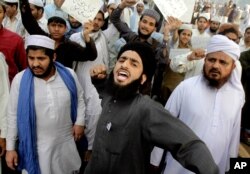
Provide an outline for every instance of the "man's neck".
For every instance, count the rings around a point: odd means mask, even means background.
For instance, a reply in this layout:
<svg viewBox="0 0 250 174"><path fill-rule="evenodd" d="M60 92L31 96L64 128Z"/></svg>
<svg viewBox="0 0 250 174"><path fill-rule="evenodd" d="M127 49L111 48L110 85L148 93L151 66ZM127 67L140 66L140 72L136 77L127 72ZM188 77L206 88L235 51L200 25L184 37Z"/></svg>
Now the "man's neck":
<svg viewBox="0 0 250 174"><path fill-rule="evenodd" d="M17 16L18 11L16 11L14 15L13 13L13 15L9 17L11 21L14 21L16 16Z"/></svg>
<svg viewBox="0 0 250 174"><path fill-rule="evenodd" d="M250 41L244 41L245 47L248 48L250 47Z"/></svg>
<svg viewBox="0 0 250 174"><path fill-rule="evenodd" d="M51 77L55 75L56 70L55 66L53 66L49 74L48 75L48 76L42 78L43 80L48 81Z"/></svg>

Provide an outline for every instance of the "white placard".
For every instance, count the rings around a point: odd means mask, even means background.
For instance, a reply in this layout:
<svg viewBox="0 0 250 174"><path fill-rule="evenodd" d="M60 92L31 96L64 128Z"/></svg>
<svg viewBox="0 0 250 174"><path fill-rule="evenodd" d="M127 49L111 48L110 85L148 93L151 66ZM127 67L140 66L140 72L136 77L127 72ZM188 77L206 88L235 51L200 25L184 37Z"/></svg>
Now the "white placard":
<svg viewBox="0 0 250 174"><path fill-rule="evenodd" d="M168 16L173 16L181 20L182 22L189 23L191 22L193 12L195 1L195 0L158 0L154 0L154 2L157 6L161 12L162 14L165 18Z"/></svg>
<svg viewBox="0 0 250 174"><path fill-rule="evenodd" d="M197 48L201 48L206 49L209 41L211 39L210 37L206 37L192 36L191 40L192 48L195 48L193 49Z"/></svg>
<svg viewBox="0 0 250 174"><path fill-rule="evenodd" d="M176 56L188 53L192 50L190 49L170 49L169 59L170 58L171 59L176 57Z"/></svg>
<svg viewBox="0 0 250 174"><path fill-rule="evenodd" d="M103 4L103 1L101 0L65 0L65 1L62 6L61 9L67 13L72 16L77 20L82 23L86 22L89 20L93 20Z"/></svg>

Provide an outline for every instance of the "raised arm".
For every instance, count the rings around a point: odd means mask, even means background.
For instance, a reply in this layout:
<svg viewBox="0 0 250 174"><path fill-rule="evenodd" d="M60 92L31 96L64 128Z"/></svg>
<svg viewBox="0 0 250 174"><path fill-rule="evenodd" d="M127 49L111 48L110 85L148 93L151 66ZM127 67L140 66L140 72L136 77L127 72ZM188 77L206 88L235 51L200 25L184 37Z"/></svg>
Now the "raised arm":
<svg viewBox="0 0 250 174"><path fill-rule="evenodd" d="M123 0L119 5L112 13L110 17L110 20L114 25L120 33L121 37L122 37L127 41L129 41L131 37L135 36L136 35L128 26L125 22L122 22L120 18L122 13L124 9L125 8L134 5L136 2L136 0Z"/></svg>
<svg viewBox="0 0 250 174"><path fill-rule="evenodd" d="M26 30L27 30L30 35L34 35L35 34L49 36L49 34L42 29L38 24L34 17L32 15L28 0L20 0L20 10L21 14L22 22Z"/></svg>
<svg viewBox="0 0 250 174"><path fill-rule="evenodd" d="M191 129L182 122L173 116L161 106L150 101L143 104L143 113L145 113L142 120L143 124L143 134L146 139L150 142L159 147L165 149L170 152L175 159L185 168L198 174L218 174L218 168L214 161L212 156L209 150L202 140L200 140Z"/></svg>

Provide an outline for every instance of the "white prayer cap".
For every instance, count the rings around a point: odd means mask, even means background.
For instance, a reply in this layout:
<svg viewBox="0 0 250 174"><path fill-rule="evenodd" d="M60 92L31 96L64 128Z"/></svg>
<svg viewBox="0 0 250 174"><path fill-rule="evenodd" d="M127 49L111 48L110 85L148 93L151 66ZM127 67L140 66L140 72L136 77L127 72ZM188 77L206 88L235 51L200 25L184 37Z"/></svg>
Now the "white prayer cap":
<svg viewBox="0 0 250 174"><path fill-rule="evenodd" d="M42 1L40 0L29 0L29 3L39 7L44 7L44 5Z"/></svg>
<svg viewBox="0 0 250 174"><path fill-rule="evenodd" d="M199 17L197 18L201 18L202 17L206 19L207 20L211 19L210 18L210 13L203 13L199 14Z"/></svg>
<svg viewBox="0 0 250 174"><path fill-rule="evenodd" d="M29 46L38 46L54 50L55 48L55 41L46 36L40 35L31 35L29 36L28 36L26 41L25 42L25 48L27 48Z"/></svg>
<svg viewBox="0 0 250 174"><path fill-rule="evenodd" d="M221 18L218 16L213 16L210 21L217 22L221 23Z"/></svg>
<svg viewBox="0 0 250 174"><path fill-rule="evenodd" d="M110 6L111 4L115 4L117 7L118 3L114 0L109 0L107 6Z"/></svg>
<svg viewBox="0 0 250 174"><path fill-rule="evenodd" d="M182 24L179 28L179 30L188 30L192 31L192 24Z"/></svg>
<svg viewBox="0 0 250 174"><path fill-rule="evenodd" d="M226 36L218 34L219 35L214 35L210 40L207 46L207 53L211 53L221 51L223 52L229 56L233 59L236 60L238 60L240 56L240 50L239 45L238 45L234 42L226 37Z"/></svg>
<svg viewBox="0 0 250 174"><path fill-rule="evenodd" d="M144 5L144 2L141 0L140 0L135 4L138 5L136 4L140 4Z"/></svg>
<svg viewBox="0 0 250 174"><path fill-rule="evenodd" d="M18 0L4 0L4 2L13 3L18 3Z"/></svg>

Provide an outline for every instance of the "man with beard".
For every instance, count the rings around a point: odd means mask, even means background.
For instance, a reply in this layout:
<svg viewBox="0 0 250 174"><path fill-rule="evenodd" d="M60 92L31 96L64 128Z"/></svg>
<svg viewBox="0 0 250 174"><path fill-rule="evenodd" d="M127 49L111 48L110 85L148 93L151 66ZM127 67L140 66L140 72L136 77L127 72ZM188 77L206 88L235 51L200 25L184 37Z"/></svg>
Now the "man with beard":
<svg viewBox="0 0 250 174"><path fill-rule="evenodd" d="M85 107L83 99L83 91L78 81L75 73L70 69L55 61L54 51L55 45L55 41L45 36L37 35L30 35L27 40L27 59L29 67L16 75L12 83L10 94L8 113L7 135L6 139L7 143L6 147L7 151L6 158L7 165L12 169L25 170L30 174L39 173L43 174L56 173L72 173L79 170L81 162L76 146L75 141L80 139L84 132L84 113Z"/></svg>
<svg viewBox="0 0 250 174"><path fill-rule="evenodd" d="M210 24L209 28L206 29L206 32L211 36L215 35L220 26L220 20L218 16L215 16L210 19Z"/></svg>
<svg viewBox="0 0 250 174"><path fill-rule="evenodd" d="M151 92L149 87L148 87L146 91L140 91L143 93L148 94L152 94L150 95L158 98L156 99L160 102L162 97L161 92L161 85L163 77L163 73L165 69L165 67L168 62L168 52L166 46L166 44L169 38L168 32L165 30L169 29L167 25L164 29L164 36L163 41L164 42L160 43L153 38L151 36L154 31L156 31L158 24L159 26L160 15L154 10L148 9L144 11L140 19L138 26L138 34L132 31L127 25L127 24L121 21L120 18L124 8L129 7L133 5L138 1L135 0L123 0L113 12L110 17L111 22L112 22L120 33L121 37L123 37L127 43L136 41L145 42L151 46L154 50L155 54L155 60L157 64L156 71L155 70L154 80ZM150 86L150 82L148 80L147 84Z"/></svg>
<svg viewBox="0 0 250 174"><path fill-rule="evenodd" d="M90 71L93 83L95 84L102 99L102 112L98 122L92 154L92 157L85 171L85 174L97 174L102 173L109 174L113 173L120 174L133 174L131 173L143 174L148 173L148 166L150 157L150 153L154 145L164 148L170 151L183 166L197 173L217 174L217 168L207 148L185 124L170 115L162 106L151 99L146 95L139 94L139 88L142 88L146 80L151 80L154 74L155 62L153 58L154 52L148 44L140 42L133 42L125 45L119 53L117 62L107 81L106 80L106 70L105 66L100 65L93 68Z"/></svg>
<svg viewBox="0 0 250 174"><path fill-rule="evenodd" d="M83 28L82 24L73 17L74 16L68 15L68 19L69 25L70 25L68 30L65 36L67 38L69 38L72 34L76 33L81 32Z"/></svg>
<svg viewBox="0 0 250 174"><path fill-rule="evenodd" d="M241 116L241 110L244 103L244 92L241 83L241 67L238 60L240 55L240 50L238 45L234 42L230 40L225 36L219 35L213 36L208 44L207 51L203 68L203 74L188 79L182 82L174 91L170 97L165 107L172 114L188 125L205 143L208 147L216 163L219 167L219 174L225 174L229 169L229 159L234 158L238 156ZM173 159L174 155L167 154L165 173L178 174L185 174L190 173L177 162Z"/></svg>
<svg viewBox="0 0 250 174"><path fill-rule="evenodd" d="M94 60L97 56L97 52L94 41L90 37L89 35L92 31L93 27L91 23L87 22L88 24L83 33L82 32L82 37L86 43L86 47L82 47L82 46L66 38L65 35L67 28L66 22L65 18L61 15L56 14L49 18L47 23L49 34L40 27L35 19L32 15L31 10L29 4L27 0L20 0L20 9L22 18L22 22L29 34L34 35L42 35L47 36L51 38L56 41L55 45L56 47L55 51L57 55L57 61L61 63L65 66L70 68L74 68L73 63L74 61L81 62L90 60ZM58 2L64 0L57 0Z"/></svg>

